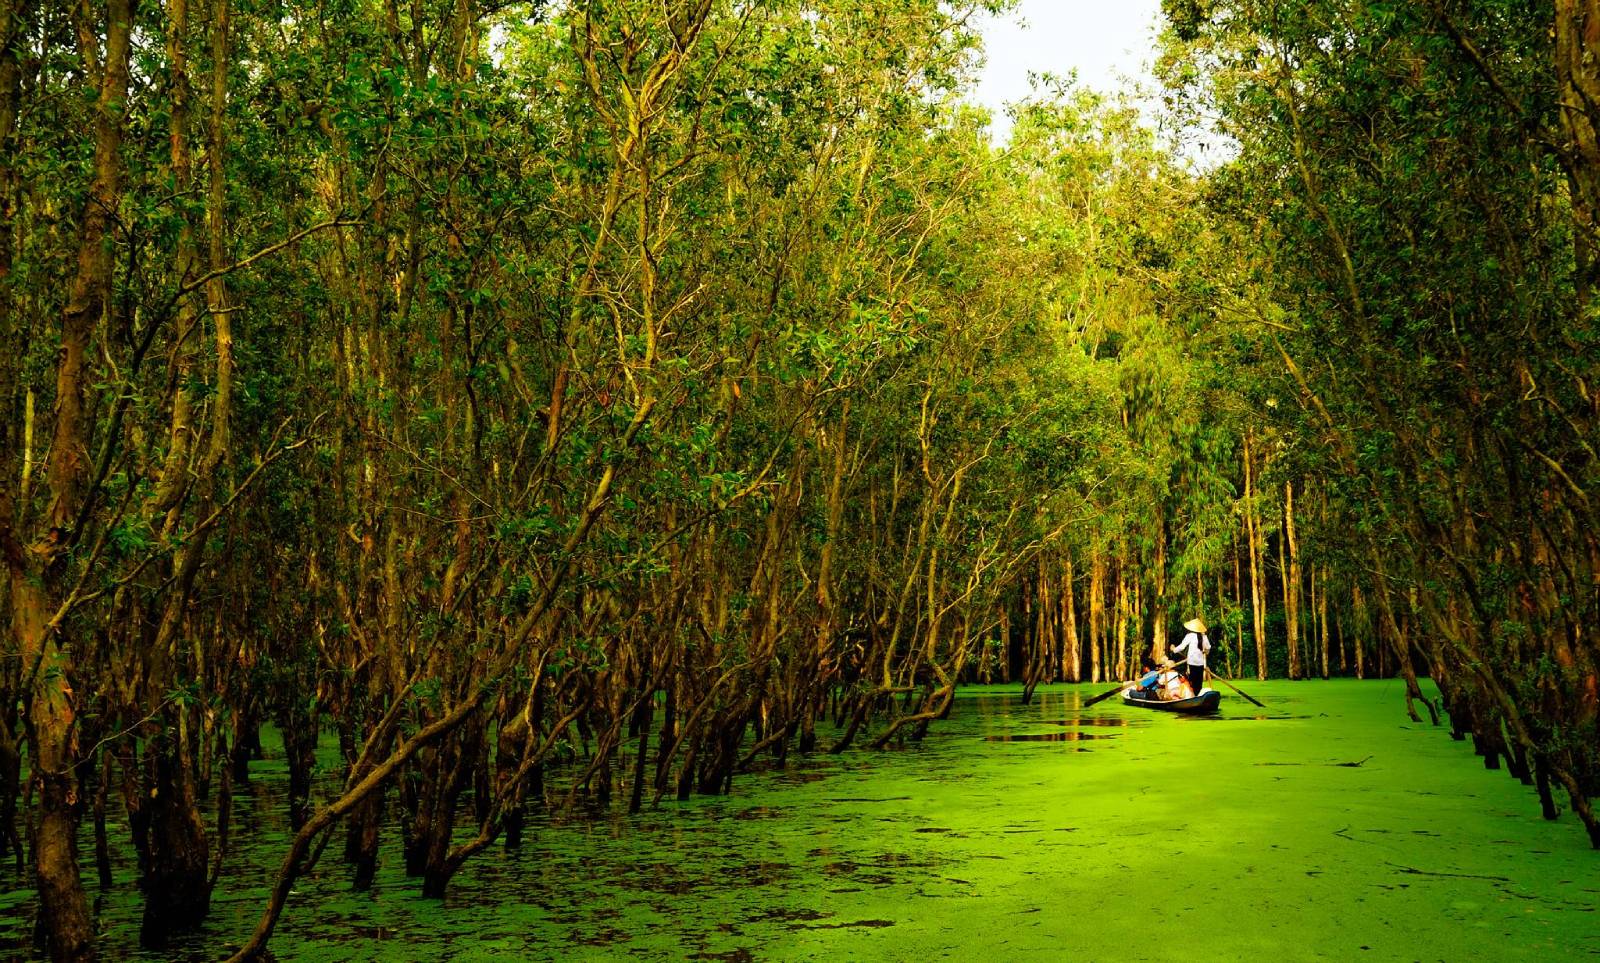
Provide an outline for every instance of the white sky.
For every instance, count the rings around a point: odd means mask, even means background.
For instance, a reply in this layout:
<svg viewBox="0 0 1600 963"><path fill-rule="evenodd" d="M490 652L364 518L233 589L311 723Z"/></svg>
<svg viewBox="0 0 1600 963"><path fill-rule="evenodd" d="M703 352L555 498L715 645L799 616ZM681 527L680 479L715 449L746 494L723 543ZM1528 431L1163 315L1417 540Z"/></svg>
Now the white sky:
<svg viewBox="0 0 1600 963"><path fill-rule="evenodd" d="M1076 69L1080 83L1105 92L1120 87L1124 76L1147 82L1149 64L1154 58L1156 25L1160 12L1160 0L1021 0L1013 14L983 24L986 58L973 99L993 111L995 140L1002 141L1009 135L1010 123L1003 106L1029 94L1029 72L1050 72L1064 76Z"/></svg>

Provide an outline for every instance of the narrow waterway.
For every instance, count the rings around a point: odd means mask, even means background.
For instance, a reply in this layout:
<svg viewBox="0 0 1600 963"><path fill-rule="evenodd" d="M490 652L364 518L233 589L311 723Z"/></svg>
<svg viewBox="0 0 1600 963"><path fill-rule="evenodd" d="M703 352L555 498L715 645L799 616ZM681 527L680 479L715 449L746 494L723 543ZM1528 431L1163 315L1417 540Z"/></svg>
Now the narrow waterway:
<svg viewBox="0 0 1600 963"><path fill-rule="evenodd" d="M1169 717L1108 702L1080 711L1095 686L1049 688L1024 707L1016 690L966 690L923 745L899 751L849 753L737 779L734 796L666 804L641 816L535 824L520 852L496 850L469 862L443 905L417 897L392 838L375 892L353 895L332 847L315 877L300 885L273 946L283 960L721 959L1266 959L1548 960L1600 955L1600 860L1570 817L1546 824L1530 791L1482 762L1442 729L1407 722L1399 682L1332 682L1250 684L1266 711L1229 695L1214 719ZM237 837L205 939L183 949L191 959L207 959L250 930L284 841L280 762L258 763L252 818ZM129 864L119 863L119 889L99 903L108 956L134 959L139 910ZM24 958L31 899L8 869L0 880L0 946Z"/></svg>

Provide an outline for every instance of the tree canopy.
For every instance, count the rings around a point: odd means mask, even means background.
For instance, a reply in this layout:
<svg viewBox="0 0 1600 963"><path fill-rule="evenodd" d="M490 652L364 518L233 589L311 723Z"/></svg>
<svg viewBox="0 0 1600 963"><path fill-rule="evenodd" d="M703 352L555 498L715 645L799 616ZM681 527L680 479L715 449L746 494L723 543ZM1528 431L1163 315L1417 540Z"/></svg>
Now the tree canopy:
<svg viewBox="0 0 1600 963"><path fill-rule="evenodd" d="M739 773L804 753L921 739L966 682L1120 681L1191 615L1206 615L1226 674L1404 676L1412 716L1432 675L1454 728L1531 783L1552 819L1559 789L1600 847L1597 715L1596 371L1597 61L1575 5L1493 1L1169 0L1161 63L1166 121L1221 133L1229 158L1198 171L1133 101L1047 79L999 146L964 96L981 47L973 18L1005 9L1001 0L575 2L106 0L69 6L0 0L0 433L0 549L8 569L0 652L0 852L30 853L49 953L65 961L96 953L78 836L87 809L125 806L147 898L143 942L153 948L204 920L227 843L230 796L249 775L264 724L283 732L294 835L259 927L237 956L259 957L300 875L338 831L356 888L371 886L381 834L402 832L408 872L436 898L476 852L521 837L528 807L626 806L731 790ZM338 741L339 772L316 772L320 734Z"/></svg>

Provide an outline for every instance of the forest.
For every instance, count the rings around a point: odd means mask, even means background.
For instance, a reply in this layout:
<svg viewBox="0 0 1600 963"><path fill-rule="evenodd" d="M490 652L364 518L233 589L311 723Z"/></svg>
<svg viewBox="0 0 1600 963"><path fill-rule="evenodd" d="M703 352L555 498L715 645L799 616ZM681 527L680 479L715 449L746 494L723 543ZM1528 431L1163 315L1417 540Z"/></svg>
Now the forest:
<svg viewBox="0 0 1600 963"><path fill-rule="evenodd" d="M1395 717L1438 726L1526 785L1527 805L1600 849L1600 383L1600 7L1590 0L1164 0L1158 90L1146 101L1042 76L1001 144L967 94L983 49L976 23L1011 7L1002 0L0 0L0 619L0 889L29 892L31 952L60 962L122 957L95 924L99 895L119 885L139 903L138 945L154 952L206 925L267 732L286 766L285 832L247 931L208 936L211 958L263 960L305 874L335 872L358 893L371 887L391 840L417 893L442 900L488 851L594 818L741 792L742 780L810 758L911 746L936 734L966 687L1119 683L1205 613L1218 674L1242 680L1396 679ZM137 884L112 880L117 853L134 861Z"/></svg>

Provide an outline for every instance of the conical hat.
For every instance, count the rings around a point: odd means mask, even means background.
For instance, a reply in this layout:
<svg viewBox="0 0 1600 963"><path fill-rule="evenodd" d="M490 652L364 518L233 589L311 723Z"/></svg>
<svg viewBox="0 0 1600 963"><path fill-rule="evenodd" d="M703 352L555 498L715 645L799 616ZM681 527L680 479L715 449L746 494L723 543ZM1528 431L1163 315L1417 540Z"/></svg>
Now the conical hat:
<svg viewBox="0 0 1600 963"><path fill-rule="evenodd" d="M1202 618L1197 617L1185 623L1183 627L1192 632L1203 634L1207 632L1207 626Z"/></svg>

